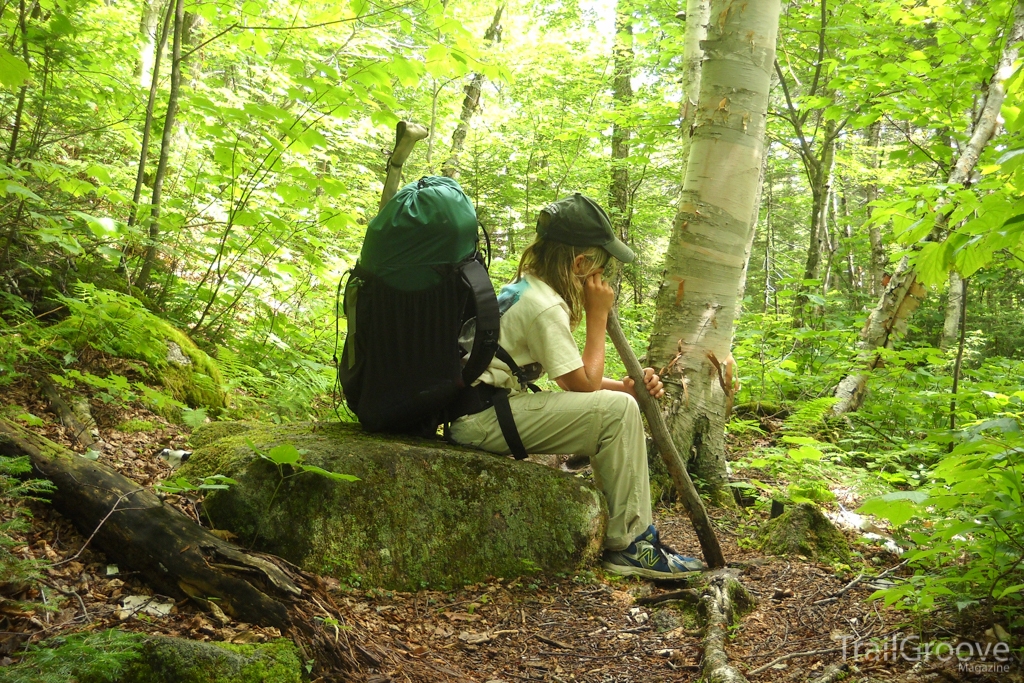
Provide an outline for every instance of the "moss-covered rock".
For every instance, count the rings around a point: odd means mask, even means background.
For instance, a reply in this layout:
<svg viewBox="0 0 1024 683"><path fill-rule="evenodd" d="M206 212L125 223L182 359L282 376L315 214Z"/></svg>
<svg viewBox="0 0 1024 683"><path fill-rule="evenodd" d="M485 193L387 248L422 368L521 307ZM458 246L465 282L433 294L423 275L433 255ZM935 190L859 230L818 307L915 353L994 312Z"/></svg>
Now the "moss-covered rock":
<svg viewBox="0 0 1024 683"><path fill-rule="evenodd" d="M790 555L801 555L823 561L837 561L848 562L850 558L849 546L844 536L814 504L804 503L790 507L780 516L768 521L758 533L759 548L768 553L781 556Z"/></svg>
<svg viewBox="0 0 1024 683"><path fill-rule="evenodd" d="M163 340L165 349L162 359L152 358L146 359L162 384L174 397L193 408L206 407L216 412L226 406L226 396L222 388L223 379L219 369L212 358L196 346L186 334L169 323L159 319L155 331Z"/></svg>
<svg viewBox="0 0 1024 683"><path fill-rule="evenodd" d="M223 378L215 361L203 351L183 332L167 321L154 315L132 298L107 292L90 307L88 314L76 313L55 327L56 333L74 348L88 345L118 357L144 361L152 380L159 383L176 399L193 408L208 408L214 415L226 406L226 394L223 388ZM170 419L176 419L175 411L157 410Z"/></svg>
<svg viewBox="0 0 1024 683"><path fill-rule="evenodd" d="M298 650L289 640L281 639L269 643L240 645L223 643L207 643L162 636L150 636L112 630L96 633L82 633L46 642L29 652L20 663L4 670L2 678L10 683L62 683L75 680L81 683L302 683L304 669Z"/></svg>
<svg viewBox="0 0 1024 683"><path fill-rule="evenodd" d="M303 664L294 643L284 639L262 644L205 643L168 637L153 636L145 639L141 651L141 658L129 666L120 683L300 683L303 679Z"/></svg>
<svg viewBox="0 0 1024 683"><path fill-rule="evenodd" d="M316 573L331 575L352 584L400 589L455 586L493 576L510 578L536 571L569 572L593 560L600 550L605 524L605 502L598 491L577 477L540 465L453 446L437 441L366 434L356 424L298 425L256 427L199 447L178 473L191 479L221 473L238 480L237 485L209 496L205 507L216 526L236 532L241 542L278 555ZM305 451L305 463L334 472L356 475L361 481L345 482L285 467L283 481L276 466L253 453L250 440L262 453L284 443Z"/></svg>
<svg viewBox="0 0 1024 683"><path fill-rule="evenodd" d="M204 424L194 430L187 441L192 448L199 448L210 444L220 439L246 433L260 426L259 422L233 421L217 421Z"/></svg>

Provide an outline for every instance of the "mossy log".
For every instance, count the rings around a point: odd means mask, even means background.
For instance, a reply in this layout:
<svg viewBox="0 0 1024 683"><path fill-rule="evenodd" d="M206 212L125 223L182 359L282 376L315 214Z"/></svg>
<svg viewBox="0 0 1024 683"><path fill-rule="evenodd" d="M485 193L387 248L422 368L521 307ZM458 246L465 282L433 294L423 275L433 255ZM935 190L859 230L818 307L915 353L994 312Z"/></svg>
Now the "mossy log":
<svg viewBox="0 0 1024 683"><path fill-rule="evenodd" d="M454 586L486 579L490 576L512 578L537 571L570 572L594 560L601 548L605 524L605 502L598 491L580 478L539 465L445 444L440 441L367 434L352 424L299 424L283 426L256 426L198 448L178 474L194 479L221 473L240 482L228 490L215 492L206 499L206 511L217 527L232 530L244 544L278 555L314 573L329 575L354 585L407 589ZM359 482L335 481L317 474L277 467L254 452L250 444L263 453L278 445L291 444L305 453L305 462L333 472L358 476Z"/></svg>
<svg viewBox="0 0 1024 683"><path fill-rule="evenodd" d="M800 555L822 561L836 561L849 562L850 556L849 546L844 536L814 504L804 503L787 508L783 514L767 522L758 533L759 548L768 553L782 556L791 555Z"/></svg>
<svg viewBox="0 0 1024 683"><path fill-rule="evenodd" d="M55 683L76 680L80 683L301 683L304 679L304 664L299 651L291 641L283 639L261 644L208 643L163 636L154 636L110 630L96 633L82 633L45 642L25 656L21 662L6 670L3 679L15 683Z"/></svg>
<svg viewBox="0 0 1024 683"><path fill-rule="evenodd" d="M156 494L103 465L80 456L8 420L0 419L0 456L28 456L37 473L54 483L53 506L77 526L92 548L100 550L124 569L138 572L154 589L177 598L191 598L220 619L224 613L240 621L279 628L301 646L306 659L315 659L318 667L334 673L324 680L349 680L348 674L359 671L361 664L353 653L358 650L365 660L376 665L392 660L392 656L369 645L350 642L347 634L340 640L321 626L326 619L344 623L344 618L318 579L275 557L249 552L213 535L158 498Z"/></svg>

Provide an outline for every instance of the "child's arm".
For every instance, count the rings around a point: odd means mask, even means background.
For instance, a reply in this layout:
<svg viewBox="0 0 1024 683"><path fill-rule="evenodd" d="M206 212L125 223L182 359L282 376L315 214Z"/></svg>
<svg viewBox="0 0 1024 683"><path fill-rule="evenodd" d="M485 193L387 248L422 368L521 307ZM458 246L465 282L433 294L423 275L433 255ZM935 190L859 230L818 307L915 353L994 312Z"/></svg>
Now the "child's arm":
<svg viewBox="0 0 1024 683"><path fill-rule="evenodd" d="M605 348L605 339L608 316L614 302L614 290L602 279L602 272L598 271L584 280L584 308L586 315L586 339L582 358L584 366L554 379L563 390L578 392L591 392L604 388L604 379Z"/></svg>
<svg viewBox="0 0 1024 683"><path fill-rule="evenodd" d="M621 381L603 377L605 358L605 338L609 313L614 303L614 292L610 286L603 281L602 273L598 272L588 277L584 283L584 304L586 315L586 340L582 357L584 366L554 379L564 391L590 392L602 389L625 392L636 398L634 383L632 379L628 377ZM665 392L659 377L652 368L644 368L645 387L654 398L661 398Z"/></svg>

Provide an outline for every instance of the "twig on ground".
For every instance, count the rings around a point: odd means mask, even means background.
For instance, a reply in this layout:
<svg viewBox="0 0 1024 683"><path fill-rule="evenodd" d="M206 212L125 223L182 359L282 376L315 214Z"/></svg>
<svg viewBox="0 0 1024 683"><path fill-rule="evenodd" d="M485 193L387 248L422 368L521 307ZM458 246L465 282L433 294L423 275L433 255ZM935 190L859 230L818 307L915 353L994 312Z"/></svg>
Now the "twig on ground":
<svg viewBox="0 0 1024 683"><path fill-rule="evenodd" d="M786 654L781 656L762 666L748 672L747 675L752 676L762 672L780 663L790 659L825 654L829 654L844 649L840 647L831 648Z"/></svg>
<svg viewBox="0 0 1024 683"><path fill-rule="evenodd" d="M632 651L628 651L616 654L608 655L590 655L571 651L569 652L559 652L539 651L538 655L545 656L566 656L590 659L616 659L628 655Z"/></svg>
<svg viewBox="0 0 1024 683"><path fill-rule="evenodd" d="M866 578L870 580L876 580L884 578L907 564L910 560L904 560L876 576L869 577L862 573L860 574L840 590L828 597L816 601L811 604L815 605L822 605L834 603Z"/></svg>
<svg viewBox="0 0 1024 683"><path fill-rule="evenodd" d="M556 640L543 636L539 634L534 634L534 637L538 640L546 644L563 649L567 650L571 650L574 648L572 646Z"/></svg>
<svg viewBox="0 0 1024 683"><path fill-rule="evenodd" d="M143 487L125 493L118 497L114 504L104 517L100 521L96 527L77 552L73 555L59 562L54 563L51 567L58 567L76 560L85 550L93 539L113 513L119 510L119 504L125 499L147 489ZM120 508L121 511L134 510L144 508Z"/></svg>

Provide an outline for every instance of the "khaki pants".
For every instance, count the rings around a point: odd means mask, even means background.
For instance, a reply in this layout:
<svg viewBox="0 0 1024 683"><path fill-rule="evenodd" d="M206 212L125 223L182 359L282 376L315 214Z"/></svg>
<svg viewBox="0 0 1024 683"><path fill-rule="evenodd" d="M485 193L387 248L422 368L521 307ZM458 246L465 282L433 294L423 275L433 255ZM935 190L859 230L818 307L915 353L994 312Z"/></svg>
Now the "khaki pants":
<svg viewBox="0 0 1024 683"><path fill-rule="evenodd" d="M623 550L652 523L651 507L645 437L639 408L634 398L622 392L601 390L594 392L547 392L518 394L510 397L510 404L520 436L527 452L539 454L574 454L590 456L596 486L603 492L608 506L609 520L604 546L608 550ZM510 454L493 407L476 414L462 417L451 424L451 435L456 442L498 454Z"/></svg>

